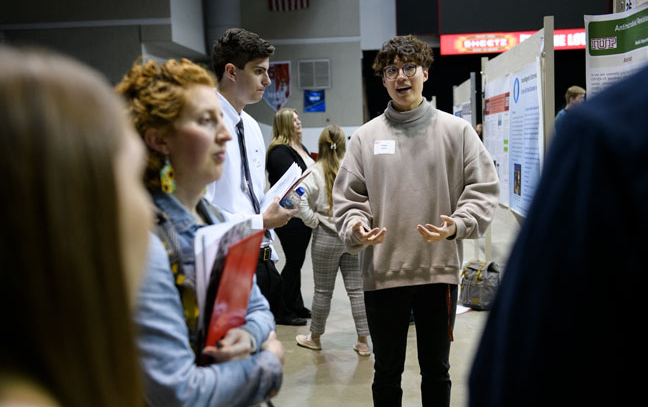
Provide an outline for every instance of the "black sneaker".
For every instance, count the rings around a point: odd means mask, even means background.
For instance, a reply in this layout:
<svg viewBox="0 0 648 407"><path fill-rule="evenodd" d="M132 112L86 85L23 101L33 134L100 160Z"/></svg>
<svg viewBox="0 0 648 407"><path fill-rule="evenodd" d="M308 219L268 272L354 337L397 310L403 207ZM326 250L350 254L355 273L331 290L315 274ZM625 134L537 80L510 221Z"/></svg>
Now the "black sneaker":
<svg viewBox="0 0 648 407"><path fill-rule="evenodd" d="M296 312L297 316L301 318L307 319L311 318L311 311L307 308L305 307L300 310Z"/></svg>
<svg viewBox="0 0 648 407"><path fill-rule="evenodd" d="M284 318L276 319L276 324L280 325L301 326L306 325L307 323L306 319L298 317L286 317L288 318Z"/></svg>

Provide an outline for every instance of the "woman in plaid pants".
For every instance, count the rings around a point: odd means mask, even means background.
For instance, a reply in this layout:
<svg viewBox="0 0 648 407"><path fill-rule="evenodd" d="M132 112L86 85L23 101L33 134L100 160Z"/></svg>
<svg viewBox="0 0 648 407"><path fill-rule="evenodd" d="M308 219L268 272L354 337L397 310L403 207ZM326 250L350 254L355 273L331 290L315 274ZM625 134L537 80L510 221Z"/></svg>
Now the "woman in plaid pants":
<svg viewBox="0 0 648 407"><path fill-rule="evenodd" d="M306 225L314 229L311 245L314 277L314 294L312 308L312 317L309 335L297 335L297 345L315 350L321 350L320 336L325 332L326 320L329 314L331 301L338 269L341 271L346 291L350 301L358 339L352 348L362 356L370 356L370 351L367 341L369 330L365 310L359 259L357 254L353 255L346 252L344 244L338 236L332 216L332 199L331 190L342 158L345 152L345 136L340 127L331 125L325 128L320 136L318 145L319 149L317 163L312 166L312 174L303 181L302 186L306 191L300 203L299 216Z"/></svg>

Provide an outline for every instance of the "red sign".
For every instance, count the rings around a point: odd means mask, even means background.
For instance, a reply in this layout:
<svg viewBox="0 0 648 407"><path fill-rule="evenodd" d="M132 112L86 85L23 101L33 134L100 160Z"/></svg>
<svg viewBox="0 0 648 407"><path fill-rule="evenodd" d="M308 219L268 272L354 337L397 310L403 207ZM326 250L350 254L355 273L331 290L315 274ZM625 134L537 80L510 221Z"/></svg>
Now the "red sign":
<svg viewBox="0 0 648 407"><path fill-rule="evenodd" d="M475 54L476 53L499 53L507 51L526 39L535 34L535 31L521 31L519 32L468 33L466 34L453 34L440 36L441 55ZM585 29L560 29L554 31L554 50L577 49L585 49L586 41Z"/></svg>
<svg viewBox="0 0 648 407"><path fill-rule="evenodd" d="M509 92L494 96L485 100L485 106L484 110L485 110L484 114L487 115L509 111Z"/></svg>
<svg viewBox="0 0 648 407"><path fill-rule="evenodd" d="M291 80L290 75L290 61L284 61L280 62L270 62L268 71L268 75L272 83L265 89L263 97L267 104L275 110L281 109L287 102L290 95L290 84Z"/></svg>

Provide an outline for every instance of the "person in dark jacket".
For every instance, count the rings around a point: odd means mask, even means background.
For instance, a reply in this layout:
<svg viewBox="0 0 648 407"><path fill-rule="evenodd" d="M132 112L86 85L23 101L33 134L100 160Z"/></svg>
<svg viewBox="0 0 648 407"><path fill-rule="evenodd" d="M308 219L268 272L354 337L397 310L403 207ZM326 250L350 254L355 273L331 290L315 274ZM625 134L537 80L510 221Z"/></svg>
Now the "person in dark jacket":
<svg viewBox="0 0 648 407"><path fill-rule="evenodd" d="M282 108L275 114L273 122L273 137L267 151L266 167L270 184L274 185L295 162L303 172L314 162L306 148L302 143L302 133L301 122L295 109L289 108ZM301 292L301 271L311 237L312 229L305 225L302 220L294 216L286 225L275 229L281 243L285 258L285 264L281 274L284 283L283 292L284 301L289 310L301 318L310 318L311 312L304 304ZM298 202L295 207L299 207Z"/></svg>
<svg viewBox="0 0 648 407"><path fill-rule="evenodd" d="M648 132L645 122L645 113L648 109L648 67L633 76L608 88L570 112L559 123L534 200L510 256L497 297L484 331L470 376L470 407L601 405L617 406L634 404L641 396L645 353L638 340L642 295L629 291L645 278L645 231L648 226Z"/></svg>

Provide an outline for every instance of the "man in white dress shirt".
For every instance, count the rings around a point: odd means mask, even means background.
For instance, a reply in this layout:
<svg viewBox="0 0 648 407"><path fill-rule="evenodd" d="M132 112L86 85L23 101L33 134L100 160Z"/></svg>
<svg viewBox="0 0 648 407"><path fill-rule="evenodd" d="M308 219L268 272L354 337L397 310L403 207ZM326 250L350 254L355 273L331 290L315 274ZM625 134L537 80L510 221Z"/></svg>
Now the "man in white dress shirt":
<svg viewBox="0 0 648 407"><path fill-rule="evenodd" d="M285 209L278 204L278 198L261 214L259 202L263 199L266 184L265 163L265 145L261 131L257 122L243 110L248 104L257 103L262 99L265 88L271 83L268 75L269 59L274 52L274 46L253 33L237 27L226 31L221 38L214 43L212 51L213 67L219 83L219 96L226 125L232 136L232 140L227 144L226 155L222 177L208 187L207 198L231 218L252 217L252 227L269 230L285 225L298 211ZM291 325L305 325L307 321L288 311L282 299L281 291L283 282L280 275L274 266L277 256L272 250L273 235L269 231L264 239L256 272L258 285L268 302L278 324Z"/></svg>

